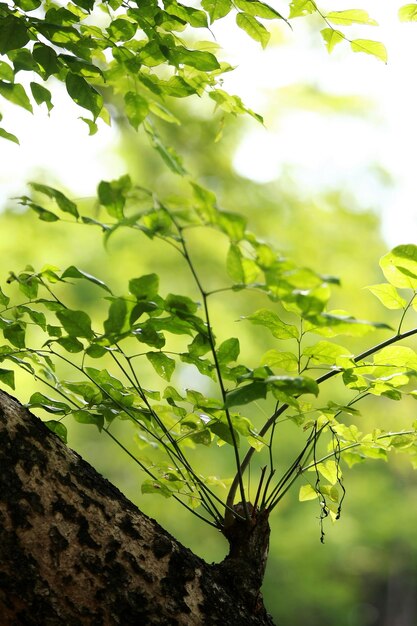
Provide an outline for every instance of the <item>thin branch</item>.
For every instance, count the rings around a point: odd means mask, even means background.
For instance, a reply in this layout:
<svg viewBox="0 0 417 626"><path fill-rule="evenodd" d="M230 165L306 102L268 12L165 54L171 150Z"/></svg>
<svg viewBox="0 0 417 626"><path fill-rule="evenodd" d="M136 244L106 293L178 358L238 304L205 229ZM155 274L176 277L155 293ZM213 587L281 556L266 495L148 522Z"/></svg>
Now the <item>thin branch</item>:
<svg viewBox="0 0 417 626"><path fill-rule="evenodd" d="M379 343L356 356L353 360L356 363L374 354L384 348L416 334L417 334L417 327L403 333L398 333L390 338ZM260 431L258 436L263 437L281 415L289 408L289 404L282 404L271 416L266 422ZM343 372L342 368L336 367L315 380L318 385L338 375ZM243 475L250 462L255 451L251 446L248 451L241 464L240 468L239 477ZM236 475L230 488L227 503L233 502L238 484L238 475Z"/></svg>
<svg viewBox="0 0 417 626"><path fill-rule="evenodd" d="M207 299L207 294L204 289L189 253L187 245L180 226L172 215L170 216L178 231L181 241L183 257L186 261L203 301L203 306L207 328L208 338L218 380L223 403L226 404L226 392L215 347L215 341L211 327L210 316ZM237 471L237 479L246 520L249 521L250 516L247 504L243 480L243 474L241 471L241 464L237 441L229 409L225 407L225 414L231 437ZM230 513L233 509L234 502L228 499L226 509L226 517L230 519Z"/></svg>

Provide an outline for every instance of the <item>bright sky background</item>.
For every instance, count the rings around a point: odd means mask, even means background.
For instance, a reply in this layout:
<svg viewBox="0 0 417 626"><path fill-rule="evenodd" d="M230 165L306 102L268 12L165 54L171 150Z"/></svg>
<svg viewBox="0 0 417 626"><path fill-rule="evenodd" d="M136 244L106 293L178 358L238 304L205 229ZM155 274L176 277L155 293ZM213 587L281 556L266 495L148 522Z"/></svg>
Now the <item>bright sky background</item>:
<svg viewBox="0 0 417 626"><path fill-rule="evenodd" d="M285 46L272 46L264 50L225 19L215 24L215 36L226 50L225 58L238 68L225 77L225 86L230 92L240 95L246 104L266 117L266 129L253 122L238 150L234 162L239 173L265 183L279 176L285 165L290 165L307 197L326 187L331 188L343 187L359 204L382 212L384 235L389 245L416 241L417 227L416 159L417 145L417 80L415 70L417 55L417 24L400 24L397 18L398 9L405 1L358 0L357 4L349 0L331 0L331 10L363 7L380 23L379 27L350 27L354 36L382 40L388 48L388 66L368 55L353 53L344 42L329 56L318 32L309 31L305 18L293 20L293 32L284 25L280 27L287 41ZM22 194L25 181L44 175L45 182L64 185L77 197L94 196L97 182L124 174L124 165L112 147L118 131L101 124L97 135L89 138L85 124L77 119L84 112L71 103L63 88L59 88L53 99L55 106L50 116L35 106L35 116L17 107L1 106L4 117L1 126L19 136L20 146L1 139L0 166L0 205L4 205L9 197ZM268 113L274 99L279 102L281 88L306 81L330 93L360 95L372 100L372 113L367 117L324 115L308 110L287 111L276 117ZM373 165L383 168L393 180L394 186L385 188ZM269 1L285 14L289 3Z"/></svg>

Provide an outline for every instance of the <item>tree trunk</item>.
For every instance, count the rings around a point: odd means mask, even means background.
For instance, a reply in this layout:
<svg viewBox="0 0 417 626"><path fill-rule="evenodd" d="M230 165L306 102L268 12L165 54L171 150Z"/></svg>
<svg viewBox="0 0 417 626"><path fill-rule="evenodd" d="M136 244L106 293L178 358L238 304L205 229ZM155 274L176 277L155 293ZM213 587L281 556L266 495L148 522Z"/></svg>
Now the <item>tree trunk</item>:
<svg viewBox="0 0 417 626"><path fill-rule="evenodd" d="M114 487L61 441L13 398L0 390L0 626L38 626L187 625L272 625L272 621L266 612L257 589L250 590L250 572L232 566L236 556L232 552L222 564L209 565L180 544L154 521L143 514Z"/></svg>

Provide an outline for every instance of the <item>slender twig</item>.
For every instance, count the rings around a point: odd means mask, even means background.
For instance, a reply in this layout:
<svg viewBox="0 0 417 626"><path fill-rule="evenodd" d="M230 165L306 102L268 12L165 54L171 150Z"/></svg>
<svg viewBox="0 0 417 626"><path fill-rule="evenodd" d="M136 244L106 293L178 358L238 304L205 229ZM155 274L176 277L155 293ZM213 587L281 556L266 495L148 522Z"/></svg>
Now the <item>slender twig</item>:
<svg viewBox="0 0 417 626"><path fill-rule="evenodd" d="M125 406L112 397L111 394L98 383L88 375L88 373L83 370L77 365L62 355L52 350L51 353L78 370L85 376L108 398L113 402L116 407L127 414L132 420L134 422L148 434L154 438L167 450L167 444L160 439L157 435L146 427L143 423L138 421L136 417L129 409L129 407ZM220 498L213 492L196 476L199 482L208 493L210 493L211 497L219 502L223 506L225 506L223 500ZM171 452L177 459L182 461L175 450L171 450Z"/></svg>
<svg viewBox="0 0 417 626"><path fill-rule="evenodd" d="M177 441L155 411L149 401L137 377L137 375L131 363L130 358L126 357L117 343L116 345L120 352L125 358L134 380L132 381L125 369L118 361L113 352L112 355L114 359L134 388L136 388L141 398L159 426L175 450L180 460L185 466L191 480L198 489L204 501L206 499L210 502L208 506L212 507L218 516L220 515L216 507L209 497L210 491L201 479L197 475L192 468ZM172 453L170 448L161 441L161 446L163 444L167 453L171 458ZM178 470L185 480L181 469L177 467ZM172 462L176 465L175 461Z"/></svg>
<svg viewBox="0 0 417 626"><path fill-rule="evenodd" d="M158 481L158 479L145 465L141 463L139 459L134 455L115 437L105 428L104 431L134 462L140 466L142 470L148 474L154 480ZM171 493L172 497L188 510L194 515L203 520L203 521L217 529L221 526L221 517L213 516L217 523L214 523L208 519L201 515L191 507L189 506L180 498L174 493Z"/></svg>
<svg viewBox="0 0 417 626"><path fill-rule="evenodd" d="M417 430L402 430L404 431L399 431L384 433L375 437L375 441L389 438L399 436L409 435L413 435L417 436ZM357 441L349 444L340 448L340 454L346 451L363 445L364 441ZM326 461L335 457L335 452L334 450L317 460L317 464L320 464ZM300 475L308 471L314 467L314 463L309 463L311 464L305 466L300 469Z"/></svg>
<svg viewBox="0 0 417 626"><path fill-rule="evenodd" d="M208 306L207 295L203 287L188 250L187 244L183 236L181 227L172 215L170 216L178 231L182 247L182 252L183 256L186 261L203 301L204 314L207 326L207 334L213 359L222 398L224 406L226 403L226 391L215 347L215 341L211 326L210 315ZM241 464L237 441L229 409L225 407L225 414L231 437L237 471L237 477L240 493L242 503L246 520L249 521L249 514L243 481L243 476L241 470ZM230 519L230 511L233 510L233 501L228 501L226 509L226 524Z"/></svg>
<svg viewBox="0 0 417 626"><path fill-rule="evenodd" d="M254 501L253 508L253 512L255 512L257 508L262 488L263 481L266 473L267 466L265 466L261 468L261 474L256 494Z"/></svg>
<svg viewBox="0 0 417 626"><path fill-rule="evenodd" d="M405 306L398 326L397 334L399 334L401 331L402 325L404 321L406 315L413 302L416 297L417 294L415 292L412 297L408 303L406 307Z"/></svg>

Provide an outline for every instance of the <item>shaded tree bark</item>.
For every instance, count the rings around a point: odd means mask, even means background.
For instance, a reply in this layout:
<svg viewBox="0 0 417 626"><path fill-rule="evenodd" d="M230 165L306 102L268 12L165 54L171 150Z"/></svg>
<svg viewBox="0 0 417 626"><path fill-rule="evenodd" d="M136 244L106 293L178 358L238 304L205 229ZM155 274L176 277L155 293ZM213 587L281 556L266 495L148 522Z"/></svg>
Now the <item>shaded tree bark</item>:
<svg viewBox="0 0 417 626"><path fill-rule="evenodd" d="M113 486L47 429L43 423L7 394L0 390L0 622L2 626L49 626L174 625L272 625L272 621L266 612L259 592L258 581L251 580L250 559L244 568L245 554L234 546L222 564L209 565L180 544L154 521L142 513Z"/></svg>

